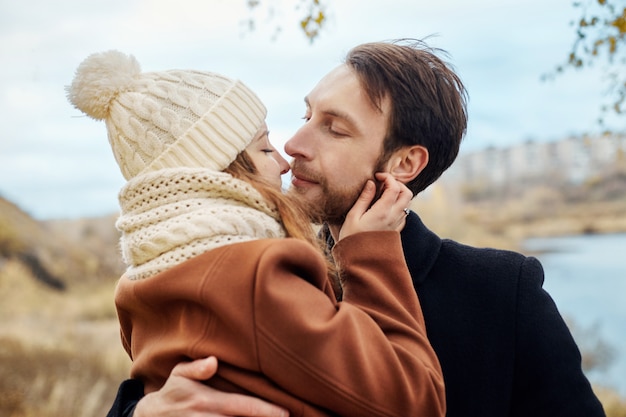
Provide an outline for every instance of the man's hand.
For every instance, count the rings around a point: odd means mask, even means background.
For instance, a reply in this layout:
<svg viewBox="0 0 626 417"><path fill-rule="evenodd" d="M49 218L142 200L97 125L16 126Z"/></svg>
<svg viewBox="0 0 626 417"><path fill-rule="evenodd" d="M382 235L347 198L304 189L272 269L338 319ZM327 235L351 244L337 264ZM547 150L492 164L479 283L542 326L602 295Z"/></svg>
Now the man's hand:
<svg viewBox="0 0 626 417"><path fill-rule="evenodd" d="M348 213L344 222L339 232L338 241L352 234L368 231L384 231L391 230L400 231L405 227L407 213L405 210L413 197L411 191L402 183L398 181L389 173L376 173L376 178L382 182L382 193L379 199L372 204L376 191L374 182L369 180L352 208Z"/></svg>
<svg viewBox="0 0 626 417"><path fill-rule="evenodd" d="M288 412L282 408L266 402L257 398L238 394L223 393L199 382L213 377L217 371L217 360L214 356L192 362L178 364L172 371L164 386L158 391L148 394L139 401L133 415L135 417L207 417L234 416L259 417L288 417Z"/></svg>

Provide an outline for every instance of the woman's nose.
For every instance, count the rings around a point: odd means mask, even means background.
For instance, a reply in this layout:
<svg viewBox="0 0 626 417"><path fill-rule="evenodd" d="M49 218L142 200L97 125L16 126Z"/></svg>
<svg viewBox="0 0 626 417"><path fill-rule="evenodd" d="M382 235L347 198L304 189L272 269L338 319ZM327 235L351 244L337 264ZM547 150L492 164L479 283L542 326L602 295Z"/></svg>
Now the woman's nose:
<svg viewBox="0 0 626 417"><path fill-rule="evenodd" d="M288 162L278 153L277 153L279 158L278 161L277 161L281 170L281 175L283 175L290 171L290 166Z"/></svg>

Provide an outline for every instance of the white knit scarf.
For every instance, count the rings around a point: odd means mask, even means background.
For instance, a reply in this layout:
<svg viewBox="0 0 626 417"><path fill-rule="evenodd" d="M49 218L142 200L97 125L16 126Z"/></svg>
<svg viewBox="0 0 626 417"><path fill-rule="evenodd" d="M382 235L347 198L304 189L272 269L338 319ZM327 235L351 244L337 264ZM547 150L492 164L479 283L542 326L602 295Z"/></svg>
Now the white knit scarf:
<svg viewBox="0 0 626 417"><path fill-rule="evenodd" d="M256 189L246 182L237 179L226 173L200 168L176 168L156 171L133 178L119 192L121 214L116 223L116 227L121 233L120 244L123 258L128 267L126 275L130 280L147 278L212 249L229 244L257 239L285 237L285 233L276 209L265 201Z"/></svg>

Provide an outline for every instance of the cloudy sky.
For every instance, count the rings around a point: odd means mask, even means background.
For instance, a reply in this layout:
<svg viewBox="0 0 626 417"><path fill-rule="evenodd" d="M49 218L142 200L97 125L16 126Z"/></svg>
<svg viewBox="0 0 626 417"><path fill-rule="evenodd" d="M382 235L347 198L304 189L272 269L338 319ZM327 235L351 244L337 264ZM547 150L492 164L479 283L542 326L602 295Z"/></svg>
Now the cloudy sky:
<svg viewBox="0 0 626 417"><path fill-rule="evenodd" d="M267 106L272 141L280 148L301 123L304 110L303 97L325 73L337 65L347 50L358 43L402 37L429 38L430 45L445 49L469 91L469 128L461 152L471 152L490 145L503 146L527 140L550 141L569 135L596 131L600 105L606 102L600 70L570 71L551 82L541 82L540 77L564 60L574 39L570 21L579 15L571 0L445 0L431 1L399 0L326 0L329 22L319 39L311 44L297 28L300 0L263 0L253 15L245 5L247 0L56 0L25 0L20 2L0 0L0 194L39 219L98 215L117 212L117 192L124 182L109 150L104 124L85 117L65 100L64 86L70 83L76 66L89 54L114 48L136 56L145 71L190 68L216 71L243 81L258 93ZM246 30L245 19L256 18L256 31Z"/></svg>

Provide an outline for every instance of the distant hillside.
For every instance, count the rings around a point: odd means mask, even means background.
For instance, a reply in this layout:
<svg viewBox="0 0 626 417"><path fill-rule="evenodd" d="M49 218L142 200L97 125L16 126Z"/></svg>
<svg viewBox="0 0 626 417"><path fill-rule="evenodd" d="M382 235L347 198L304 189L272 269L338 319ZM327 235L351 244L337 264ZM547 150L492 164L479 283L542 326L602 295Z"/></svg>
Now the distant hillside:
<svg viewBox="0 0 626 417"><path fill-rule="evenodd" d="M114 217L92 219L80 219L68 221L41 222L34 219L10 201L0 197L0 265L10 261L20 262L40 284L59 290L63 290L72 285L86 284L118 278L123 269L117 247L117 233L114 227Z"/></svg>

